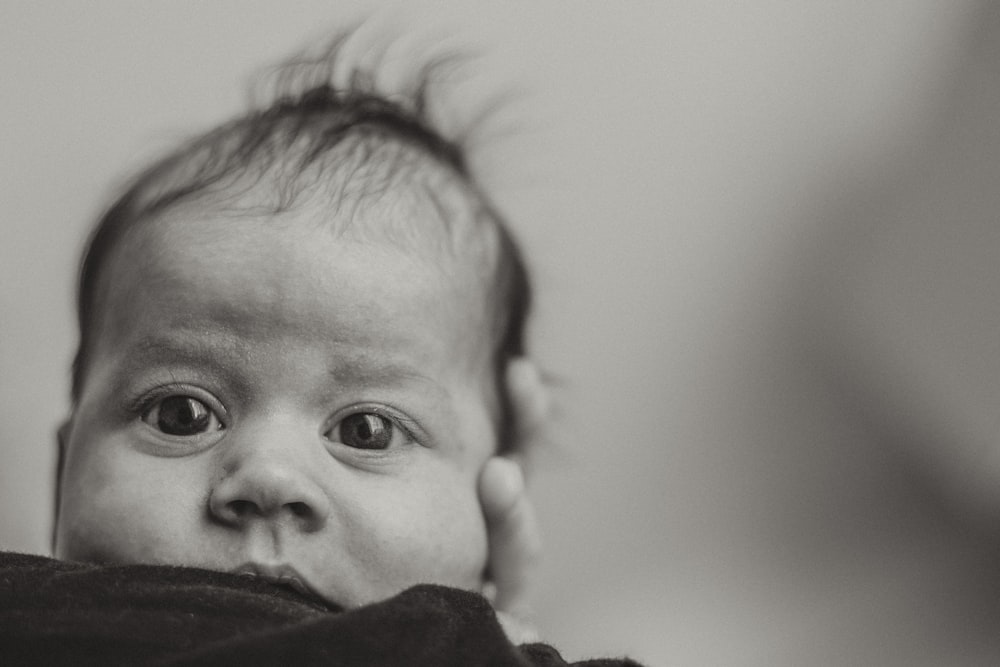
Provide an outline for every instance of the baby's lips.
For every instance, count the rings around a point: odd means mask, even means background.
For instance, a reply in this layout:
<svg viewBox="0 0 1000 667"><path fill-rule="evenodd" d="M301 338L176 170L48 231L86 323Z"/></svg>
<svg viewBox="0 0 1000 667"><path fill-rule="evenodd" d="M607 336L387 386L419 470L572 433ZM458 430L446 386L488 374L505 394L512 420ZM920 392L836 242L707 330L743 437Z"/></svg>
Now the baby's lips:
<svg viewBox="0 0 1000 667"><path fill-rule="evenodd" d="M231 570L232 573L244 576L259 578L269 583L290 588L303 596L329 607L334 605L312 587L307 578L292 566L287 564L270 564L247 562Z"/></svg>

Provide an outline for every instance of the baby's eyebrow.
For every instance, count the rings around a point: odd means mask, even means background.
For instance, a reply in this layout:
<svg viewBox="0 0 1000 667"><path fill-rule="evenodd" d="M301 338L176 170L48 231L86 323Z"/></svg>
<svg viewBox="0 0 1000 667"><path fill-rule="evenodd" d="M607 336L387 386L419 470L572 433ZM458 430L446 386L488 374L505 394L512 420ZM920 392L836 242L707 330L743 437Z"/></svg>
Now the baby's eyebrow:
<svg viewBox="0 0 1000 667"><path fill-rule="evenodd" d="M124 351L124 371L128 373L156 363L186 363L194 366L207 367L219 373L230 373L234 363L249 363L251 355L244 342L237 337L214 332L207 340L203 332L189 335L174 335L156 334L142 337ZM329 375L335 385L374 389L397 386L402 383L416 385L440 399L448 398L448 392L440 383L409 364L370 353L356 354L339 354L329 370Z"/></svg>
<svg viewBox="0 0 1000 667"><path fill-rule="evenodd" d="M246 358L245 353L241 352L241 347L234 338L226 336L214 336L215 340L206 341L202 334L175 336L158 334L143 337L126 348L124 356L129 365L136 364L146 365L151 361L181 361L202 364L211 364L220 365L218 359L221 353L238 358Z"/></svg>
<svg viewBox="0 0 1000 667"><path fill-rule="evenodd" d="M120 392L127 380L155 367L169 368L180 365L199 369L203 372L235 380L233 368L247 358L242 346L223 337L219 340L207 341L199 335L174 335L158 333L145 336L123 346L122 350L112 352L117 359L115 374L117 380L116 391Z"/></svg>
<svg viewBox="0 0 1000 667"><path fill-rule="evenodd" d="M337 384L367 387L382 387L401 382L412 382L420 385L440 396L448 394L438 382L417 370L409 365L367 355L359 357L339 359L329 373Z"/></svg>

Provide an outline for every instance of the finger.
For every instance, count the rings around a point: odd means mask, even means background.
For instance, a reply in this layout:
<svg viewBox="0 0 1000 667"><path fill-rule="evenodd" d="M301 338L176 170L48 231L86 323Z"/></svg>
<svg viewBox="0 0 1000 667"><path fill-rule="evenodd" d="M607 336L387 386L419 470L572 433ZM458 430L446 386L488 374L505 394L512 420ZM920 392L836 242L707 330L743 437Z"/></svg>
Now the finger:
<svg viewBox="0 0 1000 667"><path fill-rule="evenodd" d="M529 609L528 595L532 578L541 553L541 538L534 510L525 492L524 478L519 465L514 461L501 457L493 457L485 465L480 477L479 492L488 531L490 552L488 574L496 589L494 604L497 609L516 615L527 616Z"/></svg>
<svg viewBox="0 0 1000 667"><path fill-rule="evenodd" d="M515 422L515 437L520 441L513 444L513 451L519 451L544 423L550 410L550 397L535 363L526 357L519 357L508 362L506 370L506 382Z"/></svg>

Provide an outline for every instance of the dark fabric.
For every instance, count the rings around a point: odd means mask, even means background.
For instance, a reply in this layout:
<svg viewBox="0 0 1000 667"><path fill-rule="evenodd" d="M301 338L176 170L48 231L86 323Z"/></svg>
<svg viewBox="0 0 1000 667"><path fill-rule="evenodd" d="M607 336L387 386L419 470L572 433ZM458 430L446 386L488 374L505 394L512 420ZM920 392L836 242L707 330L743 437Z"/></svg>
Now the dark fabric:
<svg viewBox="0 0 1000 667"><path fill-rule="evenodd" d="M348 611L330 609L282 587L236 575L182 567L67 563L43 557L0 552L0 665L217 665L432 666L494 667L532 665L554 667L567 665L556 650L542 643L516 647L507 641L489 603L477 594L441 586L419 585L383 602ZM635 666L628 660L600 660L576 664L591 667Z"/></svg>

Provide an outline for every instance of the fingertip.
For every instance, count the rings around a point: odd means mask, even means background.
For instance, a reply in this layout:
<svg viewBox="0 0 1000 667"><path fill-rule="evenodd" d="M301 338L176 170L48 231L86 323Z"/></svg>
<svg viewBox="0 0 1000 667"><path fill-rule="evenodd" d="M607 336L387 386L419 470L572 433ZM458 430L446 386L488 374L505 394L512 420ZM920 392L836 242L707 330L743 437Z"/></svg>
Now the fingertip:
<svg viewBox="0 0 1000 667"><path fill-rule="evenodd" d="M480 489L481 501L488 515L493 516L498 516L502 515L511 509L522 495L525 489L524 475L520 465L514 460L504 457L496 456L488 460L481 473L480 480Z"/></svg>
<svg viewBox="0 0 1000 667"><path fill-rule="evenodd" d="M551 397L542 378L539 368L529 357L517 357L508 362L506 373L507 388L514 405L520 430L524 432L530 432L543 421L551 408Z"/></svg>
<svg viewBox="0 0 1000 667"><path fill-rule="evenodd" d="M528 387L541 382L540 374L535 363L531 361L528 357L517 357L510 360L507 365L506 378L508 383L511 388L519 388Z"/></svg>

